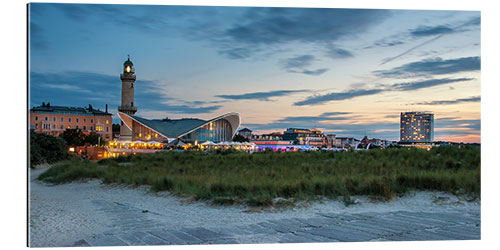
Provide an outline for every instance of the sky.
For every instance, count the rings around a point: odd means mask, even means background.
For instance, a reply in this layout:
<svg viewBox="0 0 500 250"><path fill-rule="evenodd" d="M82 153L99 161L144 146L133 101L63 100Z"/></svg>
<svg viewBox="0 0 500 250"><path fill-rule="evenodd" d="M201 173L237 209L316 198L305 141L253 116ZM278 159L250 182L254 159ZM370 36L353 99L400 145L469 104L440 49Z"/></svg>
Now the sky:
<svg viewBox="0 0 500 250"><path fill-rule="evenodd" d="M432 112L435 118L435 140L463 142L480 142L481 16L480 11L458 11L304 8L222 7L61 4L33 3L29 5L29 99L30 107L49 101L52 105L84 107L89 104L102 110L107 103L115 123L119 121L116 114L120 101L121 87L120 74L128 54L134 64L137 77L134 104L139 108L136 115L148 118L174 118L192 117L208 119L230 112L238 112L241 118L241 128L246 127L258 134L281 131L291 127L319 129L326 133L359 138L365 136L399 141L399 117L401 112L414 111Z"/></svg>

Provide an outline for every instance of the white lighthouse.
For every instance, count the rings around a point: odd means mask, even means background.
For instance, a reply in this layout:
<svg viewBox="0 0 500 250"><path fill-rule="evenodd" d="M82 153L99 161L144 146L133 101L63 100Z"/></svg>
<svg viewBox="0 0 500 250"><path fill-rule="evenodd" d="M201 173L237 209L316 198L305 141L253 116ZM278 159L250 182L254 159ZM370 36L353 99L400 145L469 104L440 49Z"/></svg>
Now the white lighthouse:
<svg viewBox="0 0 500 250"><path fill-rule="evenodd" d="M126 62L125 60L123 72L120 76L122 83L121 106L118 107L118 111L131 115L134 115L137 111L137 107L134 106L134 84L136 79L136 75L135 75L133 63L130 60L129 56ZM120 130L120 140L132 140L132 133L131 128L128 128L122 120Z"/></svg>

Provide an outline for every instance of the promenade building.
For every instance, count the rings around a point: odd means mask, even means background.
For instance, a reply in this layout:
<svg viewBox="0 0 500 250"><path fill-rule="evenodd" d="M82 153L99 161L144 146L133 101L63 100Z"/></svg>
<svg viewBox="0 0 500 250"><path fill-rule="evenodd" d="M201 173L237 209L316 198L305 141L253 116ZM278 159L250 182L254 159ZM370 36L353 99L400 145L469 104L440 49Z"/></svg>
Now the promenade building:
<svg viewBox="0 0 500 250"><path fill-rule="evenodd" d="M284 132L283 136L283 140L295 141L296 142L300 145L308 145L318 147L325 145L325 137L323 133L319 130L315 129L308 130L310 129L293 128L289 128Z"/></svg>
<svg viewBox="0 0 500 250"><path fill-rule="evenodd" d="M327 148L333 148L335 144L336 135L334 134L330 134L326 135L326 144Z"/></svg>
<svg viewBox="0 0 500 250"><path fill-rule="evenodd" d="M360 142L358 139L351 137L336 137L334 146L340 148L356 148Z"/></svg>
<svg viewBox="0 0 500 250"><path fill-rule="evenodd" d="M205 120L194 118L170 119L147 119L134 115L138 110L134 103L134 85L136 78L134 66L130 58L124 63L123 73L121 74L122 86L122 93L121 106L118 107L118 115L121 120L120 141L129 141L156 142L169 143L177 141L194 145L207 141L218 142L231 141L235 134L241 121L238 113L228 113L209 120Z"/></svg>
<svg viewBox="0 0 500 250"><path fill-rule="evenodd" d="M117 112L125 127L130 128L131 134L130 141L151 141L164 142L168 143L176 140L180 140L186 143L196 144L208 141L216 142L231 141L235 134L240 122L240 116L236 113L229 113L209 120L205 120L194 118L172 119L167 120L153 119L148 119L120 112Z"/></svg>
<svg viewBox="0 0 500 250"><path fill-rule="evenodd" d="M400 120L400 143L429 143L434 141L434 115L429 113L419 112L405 112L401 113Z"/></svg>
<svg viewBox="0 0 500 250"><path fill-rule="evenodd" d="M252 136L252 130L251 130L247 128L242 128L244 129L240 129L238 132L238 134L248 139L250 139Z"/></svg>
<svg viewBox="0 0 500 250"><path fill-rule="evenodd" d="M64 132L67 129L80 129L85 134L96 133L102 136L106 140L112 140L112 114L107 112L107 104L105 112L95 108L90 105L87 107L76 107L58 106L42 103L42 105L30 109L30 129L34 130L34 132L57 136Z"/></svg>

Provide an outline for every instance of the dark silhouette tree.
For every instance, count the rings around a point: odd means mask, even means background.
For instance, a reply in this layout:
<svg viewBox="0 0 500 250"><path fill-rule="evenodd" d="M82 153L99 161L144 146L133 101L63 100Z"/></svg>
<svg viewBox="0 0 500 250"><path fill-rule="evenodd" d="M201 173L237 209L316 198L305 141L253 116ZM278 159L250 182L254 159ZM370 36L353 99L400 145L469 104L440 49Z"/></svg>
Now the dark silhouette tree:
<svg viewBox="0 0 500 250"><path fill-rule="evenodd" d="M104 144L104 140L103 140L102 136L96 133L91 133L88 135L84 136L83 144L96 145L100 143L101 145Z"/></svg>
<svg viewBox="0 0 500 250"><path fill-rule="evenodd" d="M35 133L34 131L30 131L30 162L31 167L43 163L51 163L66 159L69 157L68 151L68 147L65 141L61 138L53 136L40 133Z"/></svg>
<svg viewBox="0 0 500 250"><path fill-rule="evenodd" d="M244 137L244 136L237 134L233 137L232 141L237 142L249 142L249 139Z"/></svg>
<svg viewBox="0 0 500 250"><path fill-rule="evenodd" d="M66 129L63 133L58 136L63 139L69 147L70 146L83 146L85 142L85 136L80 129Z"/></svg>

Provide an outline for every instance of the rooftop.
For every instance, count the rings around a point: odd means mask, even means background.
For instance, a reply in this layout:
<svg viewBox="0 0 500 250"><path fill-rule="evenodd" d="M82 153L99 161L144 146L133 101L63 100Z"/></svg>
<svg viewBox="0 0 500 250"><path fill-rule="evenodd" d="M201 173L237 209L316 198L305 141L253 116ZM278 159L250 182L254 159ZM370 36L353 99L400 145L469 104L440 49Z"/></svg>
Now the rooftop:
<svg viewBox="0 0 500 250"><path fill-rule="evenodd" d="M134 120L164 136L170 138L177 138L186 134L205 125L220 119L224 119L228 121L231 125L232 129L232 135L234 135L240 123L239 114L235 113L229 113L209 120L205 120L194 118L172 119L148 119L133 115L126 114L118 111L118 115L123 122L129 127L132 127L132 120Z"/></svg>
<svg viewBox="0 0 500 250"><path fill-rule="evenodd" d="M44 103L41 104L43 105L34 107L30 110L34 111L48 113L68 112L73 113L85 114L104 115L113 115L110 113L106 112L99 109L94 109L91 104L87 107L79 107L57 106L53 106L48 103L46 104Z"/></svg>

